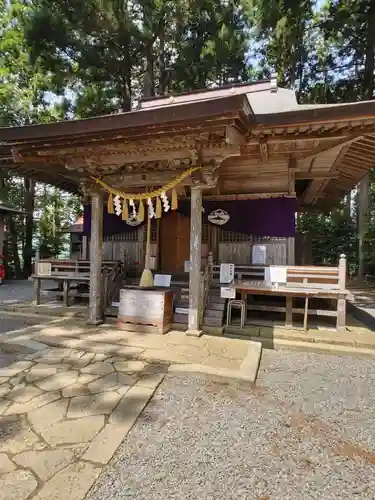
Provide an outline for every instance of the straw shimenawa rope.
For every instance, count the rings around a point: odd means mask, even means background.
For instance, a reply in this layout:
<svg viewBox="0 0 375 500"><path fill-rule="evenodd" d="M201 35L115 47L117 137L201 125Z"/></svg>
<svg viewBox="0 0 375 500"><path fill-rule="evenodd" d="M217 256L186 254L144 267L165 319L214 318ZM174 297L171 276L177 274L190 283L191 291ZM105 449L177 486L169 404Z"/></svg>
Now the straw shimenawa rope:
<svg viewBox="0 0 375 500"><path fill-rule="evenodd" d="M92 177L93 180L107 190L110 194L121 197L121 198L131 200L129 199L141 201L150 198L157 197L163 193L169 191L175 187L193 172L198 170L202 167L193 167L184 171L182 174L166 185L158 189L151 192L141 193L126 193L119 190L113 188L102 180L98 178Z"/></svg>

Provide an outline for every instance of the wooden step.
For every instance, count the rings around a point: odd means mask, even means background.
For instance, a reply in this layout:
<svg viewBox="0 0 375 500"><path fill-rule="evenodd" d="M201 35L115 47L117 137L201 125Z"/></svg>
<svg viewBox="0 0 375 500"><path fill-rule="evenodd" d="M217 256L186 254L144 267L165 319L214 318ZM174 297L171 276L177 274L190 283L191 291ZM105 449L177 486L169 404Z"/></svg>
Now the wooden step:
<svg viewBox="0 0 375 500"><path fill-rule="evenodd" d="M188 308L189 306L189 301L183 300L176 300L175 305L175 307L179 307Z"/></svg>
<svg viewBox="0 0 375 500"><path fill-rule="evenodd" d="M203 320L203 326L210 326L221 327L223 324L223 319L221 318L207 317L205 316Z"/></svg>
<svg viewBox="0 0 375 500"><path fill-rule="evenodd" d="M207 303L206 310L213 310L224 311L226 307L226 305L225 303L221 303L211 302L210 301Z"/></svg>
<svg viewBox="0 0 375 500"><path fill-rule="evenodd" d="M188 315L189 311L188 307L183 307L179 305L178 304L175 308L175 313L177 314L181 314Z"/></svg>
<svg viewBox="0 0 375 500"><path fill-rule="evenodd" d="M218 310L209 309L205 308L207 309L204 312L204 317L209 317L222 318L224 314L224 311Z"/></svg>
<svg viewBox="0 0 375 500"><path fill-rule="evenodd" d="M221 297L216 295L211 295L213 296L209 296L208 301L210 303L216 303L225 304L227 299Z"/></svg>
<svg viewBox="0 0 375 500"><path fill-rule="evenodd" d="M175 313L174 315L173 313L173 323L179 323L187 325L188 323L188 314L179 314Z"/></svg>
<svg viewBox="0 0 375 500"><path fill-rule="evenodd" d="M186 331L188 326L188 324L186 323L177 323L173 322L172 325L172 330L182 331Z"/></svg>

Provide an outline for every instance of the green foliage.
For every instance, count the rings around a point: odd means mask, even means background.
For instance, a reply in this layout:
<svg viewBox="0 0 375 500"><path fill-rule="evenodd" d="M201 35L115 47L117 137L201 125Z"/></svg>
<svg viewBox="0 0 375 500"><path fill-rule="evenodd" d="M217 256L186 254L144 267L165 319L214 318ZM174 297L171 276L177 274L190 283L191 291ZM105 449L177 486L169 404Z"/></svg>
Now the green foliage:
<svg viewBox="0 0 375 500"><path fill-rule="evenodd" d="M76 116L88 116L130 109L132 99L136 100L143 93L146 81L147 85L146 95L163 94L168 90L185 91L208 86L246 80L248 76L245 59L248 42L246 20L237 0L225 3L220 0L146 0L141 1L107 0L34 0L33 7L27 14L26 36L34 61L39 61L45 70L53 75L53 81L57 89L69 87L74 94L74 112Z"/></svg>
<svg viewBox="0 0 375 500"><path fill-rule="evenodd" d="M358 254L358 248L356 234L356 226L355 222L344 206L327 214L319 213L302 213L297 216L297 228L300 233L309 235L311 241L312 249L313 263L317 265L337 265L339 254L345 254L347 258L350 274L355 274L357 268Z"/></svg>

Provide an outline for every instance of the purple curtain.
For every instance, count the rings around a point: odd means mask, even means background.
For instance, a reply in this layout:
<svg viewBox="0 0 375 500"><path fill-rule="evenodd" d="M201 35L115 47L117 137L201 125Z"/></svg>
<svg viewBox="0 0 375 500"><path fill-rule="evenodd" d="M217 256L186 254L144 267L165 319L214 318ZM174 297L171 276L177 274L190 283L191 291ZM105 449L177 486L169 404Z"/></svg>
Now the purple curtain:
<svg viewBox="0 0 375 500"><path fill-rule="evenodd" d="M105 204L103 207L103 236L108 236L121 233L128 232L136 231L139 226L132 226L124 222L121 217L114 214L109 214L107 210L107 206ZM83 226L83 231L85 235L89 235L91 232L91 204L84 205Z"/></svg>
<svg viewBox="0 0 375 500"><path fill-rule="evenodd" d="M215 225L221 229L257 236L267 237L295 237L295 226L296 198L272 198L267 199L224 201L203 201L203 222ZM137 230L137 226L131 226L122 221L121 217L107 213L107 206L103 206L103 232L104 236ZM91 205L85 205L84 210L84 234L90 234L91 228ZM190 200L179 200L178 212L190 216ZM162 217L168 217L169 213L163 213Z"/></svg>
<svg viewBox="0 0 375 500"><path fill-rule="evenodd" d="M295 224L296 202L296 198L271 198L267 199L246 200L224 201L203 201L203 222L212 224L222 229L257 236L268 237L290 237L295 236ZM178 210L186 215L190 215L190 200L182 200L179 204Z"/></svg>

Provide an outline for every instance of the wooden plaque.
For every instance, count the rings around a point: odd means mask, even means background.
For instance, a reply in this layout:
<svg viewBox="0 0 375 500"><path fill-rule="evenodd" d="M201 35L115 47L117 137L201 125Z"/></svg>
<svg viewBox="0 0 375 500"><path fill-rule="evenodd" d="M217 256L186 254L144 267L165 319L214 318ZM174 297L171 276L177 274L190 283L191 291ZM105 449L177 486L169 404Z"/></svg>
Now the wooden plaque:
<svg viewBox="0 0 375 500"><path fill-rule="evenodd" d="M38 262L37 265L37 276L51 276L52 274L52 266L50 262Z"/></svg>

